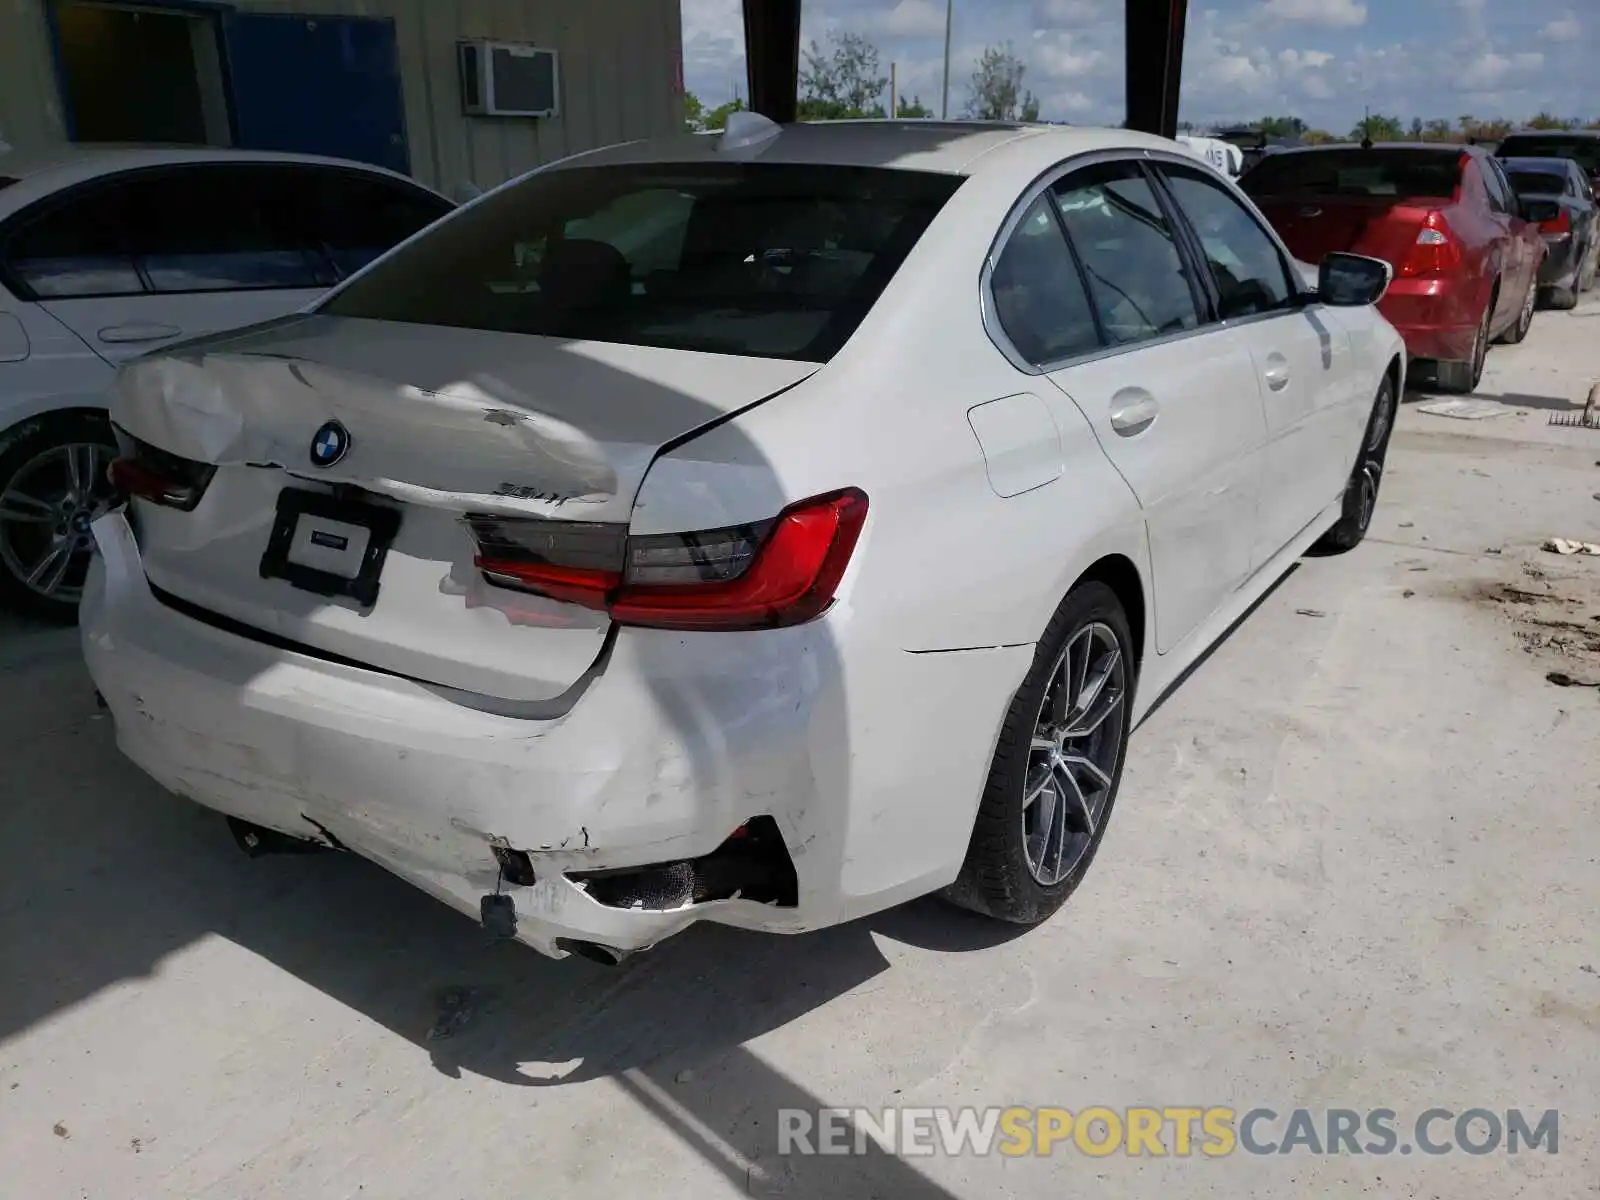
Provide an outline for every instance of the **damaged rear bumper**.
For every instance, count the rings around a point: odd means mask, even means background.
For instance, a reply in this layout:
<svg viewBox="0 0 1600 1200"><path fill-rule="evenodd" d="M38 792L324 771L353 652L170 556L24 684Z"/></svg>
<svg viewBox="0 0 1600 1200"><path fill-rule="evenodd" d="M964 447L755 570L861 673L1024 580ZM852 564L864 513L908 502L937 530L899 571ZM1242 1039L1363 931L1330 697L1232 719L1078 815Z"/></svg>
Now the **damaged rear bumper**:
<svg viewBox="0 0 1600 1200"><path fill-rule="evenodd" d="M853 716L843 699L843 673L829 621L734 638L628 630L616 639L608 663L566 713L539 721L479 711L425 684L270 645L177 612L151 592L128 520L113 512L95 525L98 548L79 618L88 669L115 718L120 750L166 788L242 821L356 851L475 919L487 915L482 898L500 892L514 906L516 939L557 958L580 942L630 953L703 919L759 930L794 933L835 923L936 888L957 873L992 741L962 756L969 770L932 750L922 767L953 789L953 803L929 809L927 781L903 770L904 785L872 787L875 771L887 776L904 754L876 765L851 754ZM998 717L1026 662L1015 655L903 656L924 681L910 695L939 698L935 668L971 689L970 701ZM728 880L726 849L753 828L772 831L793 871L788 892L729 898L739 881L696 899L711 864ZM687 892L629 884L629 870L664 868ZM945 705L958 722L967 704ZM907 843L907 827L927 835Z"/></svg>

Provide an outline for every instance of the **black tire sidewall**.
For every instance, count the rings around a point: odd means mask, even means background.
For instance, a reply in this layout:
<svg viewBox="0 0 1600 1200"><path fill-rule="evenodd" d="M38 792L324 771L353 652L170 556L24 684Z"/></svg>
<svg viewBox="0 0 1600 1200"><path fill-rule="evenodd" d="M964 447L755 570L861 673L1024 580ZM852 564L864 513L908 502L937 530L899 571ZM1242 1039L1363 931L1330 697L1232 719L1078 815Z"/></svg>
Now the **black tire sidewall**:
<svg viewBox="0 0 1600 1200"><path fill-rule="evenodd" d="M22 466L51 447L70 442L97 442L114 449L116 445L107 413L86 409L48 413L22 421L0 434L0 491L5 491ZM32 590L0 561L0 606L57 624L74 624L77 617L77 604L49 599Z"/></svg>
<svg viewBox="0 0 1600 1200"><path fill-rule="evenodd" d="M1033 664L1004 721L967 858L954 893L959 902L1005 920L1026 925L1038 924L1058 910L1086 876L1104 839L1118 795L1129 735L1139 659L1125 612L1113 589L1103 583L1091 580L1076 587L1061 604L1037 646ZM1048 887L1039 884L1028 867L1023 838L1023 801L1030 745L1037 716L1056 661L1071 638L1090 623L1099 621L1112 630L1123 655L1127 684L1115 769L1111 773L1111 787L1094 836L1081 859L1059 883Z"/></svg>

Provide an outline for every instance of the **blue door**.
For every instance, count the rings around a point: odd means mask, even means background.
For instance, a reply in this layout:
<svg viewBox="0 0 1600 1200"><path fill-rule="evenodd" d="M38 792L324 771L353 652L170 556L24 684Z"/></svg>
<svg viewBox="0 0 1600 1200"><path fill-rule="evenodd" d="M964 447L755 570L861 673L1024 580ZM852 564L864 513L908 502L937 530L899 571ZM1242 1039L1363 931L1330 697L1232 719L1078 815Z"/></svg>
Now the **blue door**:
<svg viewBox="0 0 1600 1200"><path fill-rule="evenodd" d="M410 173L395 26L391 19L232 12L222 17L236 145L246 149L312 153L356 160Z"/></svg>

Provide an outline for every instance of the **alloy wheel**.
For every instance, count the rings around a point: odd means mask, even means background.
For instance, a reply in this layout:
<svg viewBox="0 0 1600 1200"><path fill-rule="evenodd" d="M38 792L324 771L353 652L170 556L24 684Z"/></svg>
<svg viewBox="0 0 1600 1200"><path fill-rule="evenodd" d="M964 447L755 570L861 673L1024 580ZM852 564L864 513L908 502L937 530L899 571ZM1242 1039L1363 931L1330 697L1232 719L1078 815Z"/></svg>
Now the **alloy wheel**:
<svg viewBox="0 0 1600 1200"><path fill-rule="evenodd" d="M114 496L105 472L112 456L111 448L94 443L76 442L53 446L27 461L8 480L0 481L0 564L31 591L47 599L71 604L79 600L92 548L91 521Z"/></svg>
<svg viewBox="0 0 1600 1200"><path fill-rule="evenodd" d="M1088 852L1108 810L1121 748L1127 686L1127 668L1119 641L1109 625L1095 621L1078 631L1067 643L1050 674L1030 745L1022 814L1024 852L1030 873L1040 885L1051 888L1069 876Z"/></svg>

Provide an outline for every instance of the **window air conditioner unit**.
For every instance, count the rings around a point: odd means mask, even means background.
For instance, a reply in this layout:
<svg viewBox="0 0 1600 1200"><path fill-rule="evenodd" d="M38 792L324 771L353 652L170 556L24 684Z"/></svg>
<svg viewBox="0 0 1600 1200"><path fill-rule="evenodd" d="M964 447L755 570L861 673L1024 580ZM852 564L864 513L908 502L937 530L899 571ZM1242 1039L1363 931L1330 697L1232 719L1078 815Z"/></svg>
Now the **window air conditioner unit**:
<svg viewBox="0 0 1600 1200"><path fill-rule="evenodd" d="M527 44L474 40L458 43L463 109L467 115L531 117L553 117L559 115L559 69L557 52Z"/></svg>

